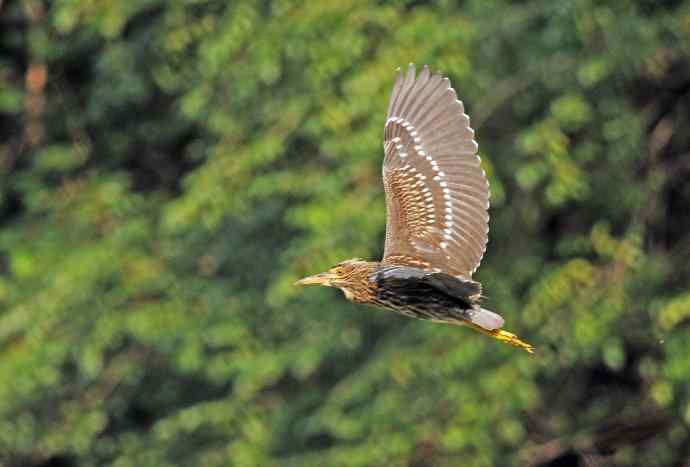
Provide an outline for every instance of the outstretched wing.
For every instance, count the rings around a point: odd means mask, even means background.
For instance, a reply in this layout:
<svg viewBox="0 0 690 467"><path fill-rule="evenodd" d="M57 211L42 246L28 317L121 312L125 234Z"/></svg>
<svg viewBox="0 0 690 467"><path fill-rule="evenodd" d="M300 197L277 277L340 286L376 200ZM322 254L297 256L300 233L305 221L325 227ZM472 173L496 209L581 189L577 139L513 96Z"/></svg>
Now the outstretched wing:
<svg viewBox="0 0 690 467"><path fill-rule="evenodd" d="M486 247L488 232L489 187L477 153L478 148L469 120L448 79L438 74L432 74L425 65L418 77L411 63L405 76L399 71L392 91L384 132L384 150L383 177L387 207L387 220L384 263L408 265L429 270L437 270L469 279L480 263Z"/></svg>

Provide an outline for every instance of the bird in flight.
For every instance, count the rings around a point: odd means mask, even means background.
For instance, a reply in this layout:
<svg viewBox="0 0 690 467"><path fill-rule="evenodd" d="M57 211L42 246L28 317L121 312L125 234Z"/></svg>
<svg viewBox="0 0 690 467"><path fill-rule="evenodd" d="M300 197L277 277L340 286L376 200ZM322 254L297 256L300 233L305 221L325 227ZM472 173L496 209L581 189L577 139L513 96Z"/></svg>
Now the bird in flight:
<svg viewBox="0 0 690 467"><path fill-rule="evenodd" d="M467 115L448 79L437 73L432 74L426 65L417 76L414 65L410 64L405 74L399 70L391 94L384 130L384 158L382 171L387 210L386 238L383 259L379 262L352 259L340 262L325 272L304 278L295 283L300 285L315 284L338 288L353 302L381 307L412 318L467 326L479 332L532 353L534 348L514 334L502 329L505 320L498 314L482 308L480 301L482 293L481 284L471 279L484 254L488 237L489 185L477 154L478 147Z"/></svg>

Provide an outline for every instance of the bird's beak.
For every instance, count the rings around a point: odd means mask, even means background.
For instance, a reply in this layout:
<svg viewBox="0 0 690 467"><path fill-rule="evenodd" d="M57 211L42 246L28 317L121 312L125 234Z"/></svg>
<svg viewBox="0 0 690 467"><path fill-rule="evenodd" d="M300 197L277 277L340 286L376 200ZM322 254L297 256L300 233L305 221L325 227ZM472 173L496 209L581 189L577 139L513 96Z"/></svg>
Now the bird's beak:
<svg viewBox="0 0 690 467"><path fill-rule="evenodd" d="M331 286L331 280L333 279L333 275L328 272L321 273L306 277L294 283L294 285L305 285L316 284L326 286Z"/></svg>

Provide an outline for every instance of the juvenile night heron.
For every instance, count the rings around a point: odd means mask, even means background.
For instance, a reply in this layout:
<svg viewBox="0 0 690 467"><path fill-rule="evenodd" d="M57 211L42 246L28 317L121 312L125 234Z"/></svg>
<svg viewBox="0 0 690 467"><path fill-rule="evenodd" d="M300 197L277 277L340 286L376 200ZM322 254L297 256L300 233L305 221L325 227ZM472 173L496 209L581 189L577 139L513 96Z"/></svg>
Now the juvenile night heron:
<svg viewBox="0 0 690 467"><path fill-rule="evenodd" d="M383 182L386 196L387 220L384 255L380 263L354 259L343 261L325 272L301 279L297 284L317 284L341 289L352 302L378 306L412 318L467 326L482 333L532 353L534 348L513 334L501 329L505 320L499 315L480 306L481 284L471 279L485 252L488 234L489 185L477 154L478 147L467 115L448 79L437 73L432 75L426 65L417 77L414 66L410 64L406 74L398 71L391 95L384 130Z"/></svg>

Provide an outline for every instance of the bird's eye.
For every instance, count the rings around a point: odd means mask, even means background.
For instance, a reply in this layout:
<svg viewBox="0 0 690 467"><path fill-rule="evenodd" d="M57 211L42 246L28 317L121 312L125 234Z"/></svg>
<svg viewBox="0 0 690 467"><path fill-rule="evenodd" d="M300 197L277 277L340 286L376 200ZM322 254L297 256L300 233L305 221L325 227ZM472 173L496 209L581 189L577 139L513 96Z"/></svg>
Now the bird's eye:
<svg viewBox="0 0 690 467"><path fill-rule="evenodd" d="M341 267L339 267L335 269L335 274L340 277L342 277L345 273L344 269Z"/></svg>

